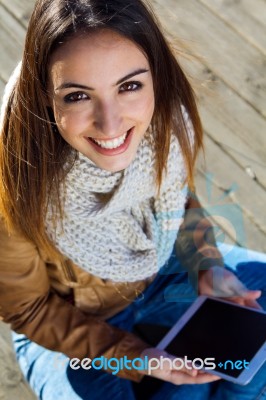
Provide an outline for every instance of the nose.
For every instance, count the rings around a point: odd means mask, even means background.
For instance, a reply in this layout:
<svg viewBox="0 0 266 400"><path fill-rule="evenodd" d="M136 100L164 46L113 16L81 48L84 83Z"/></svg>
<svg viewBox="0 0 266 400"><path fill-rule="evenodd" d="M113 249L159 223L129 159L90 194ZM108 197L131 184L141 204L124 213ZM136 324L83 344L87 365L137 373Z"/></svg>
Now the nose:
<svg viewBox="0 0 266 400"><path fill-rule="evenodd" d="M112 100L110 101L103 101L99 102L96 106L95 113L95 118L94 125L95 127L103 137L113 138L124 132L121 132L122 126L122 121L123 121L121 109L119 105L116 101Z"/></svg>

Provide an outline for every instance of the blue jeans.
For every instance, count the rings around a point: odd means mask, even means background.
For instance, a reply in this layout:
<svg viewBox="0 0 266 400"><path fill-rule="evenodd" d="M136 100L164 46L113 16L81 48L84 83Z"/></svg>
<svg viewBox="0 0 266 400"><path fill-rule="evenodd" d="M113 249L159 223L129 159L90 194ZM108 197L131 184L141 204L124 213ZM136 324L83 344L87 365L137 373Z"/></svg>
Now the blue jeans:
<svg viewBox="0 0 266 400"><path fill-rule="evenodd" d="M144 395L138 388L142 388L143 383L139 384L134 384L130 381L102 371L93 369L87 370L82 369L74 370L69 367L68 359L65 355L48 350L29 340L25 335L12 332L14 346L19 364L26 379L39 399L52 400L94 400L99 399L134 400L143 398L153 400L181 400L185 399L202 400L266 400L266 362L248 385L242 386L223 380L207 384L178 386L151 378L153 389ZM173 254L167 264L140 297L125 309L108 320L108 323L125 330L131 331L136 323L151 323L172 326L193 302L192 289L187 280L187 274L180 272L179 263ZM240 280L250 289L262 289L262 296L258 301L266 311L266 255L236 248L228 253L224 247L220 249L224 254L225 263L233 269Z"/></svg>

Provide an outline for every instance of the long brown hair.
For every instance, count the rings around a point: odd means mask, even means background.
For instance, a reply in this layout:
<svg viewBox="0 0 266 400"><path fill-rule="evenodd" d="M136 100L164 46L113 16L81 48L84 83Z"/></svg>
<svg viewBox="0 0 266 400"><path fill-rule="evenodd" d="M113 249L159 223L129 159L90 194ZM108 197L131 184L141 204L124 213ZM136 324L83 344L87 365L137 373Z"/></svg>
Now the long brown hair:
<svg viewBox="0 0 266 400"><path fill-rule="evenodd" d="M143 50L147 57L151 68L155 95L155 110L152 123L156 137L156 167L158 188L160 186L169 151L171 131L178 137L187 170L187 179L189 186L193 189L193 172L196 156L202 145L202 128L195 101L194 93L171 48L163 34L159 23L150 6L142 0L37 0L28 28L20 75L9 98L4 117L0 140L0 213L9 227L16 227L39 247L55 255L56 253L45 232L45 217L48 205L53 195L53 207L55 214L59 211L62 217L62 208L59 191L60 182L64 180L63 165L75 152L56 130L51 109L47 108L47 97L48 67L51 54L63 43L78 34L88 34L93 31L106 28L111 29L128 38ZM182 105L186 110L194 129L195 134L193 147L190 142L189 135L182 111Z"/></svg>

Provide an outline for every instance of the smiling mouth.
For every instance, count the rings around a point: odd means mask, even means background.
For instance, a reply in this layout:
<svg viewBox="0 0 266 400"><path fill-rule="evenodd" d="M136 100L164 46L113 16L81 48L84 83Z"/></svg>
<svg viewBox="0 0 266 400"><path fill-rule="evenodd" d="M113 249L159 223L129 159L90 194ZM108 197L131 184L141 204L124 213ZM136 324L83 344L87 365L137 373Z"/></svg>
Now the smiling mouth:
<svg viewBox="0 0 266 400"><path fill-rule="evenodd" d="M126 133L119 137L111 140L97 140L93 138L89 137L88 139L101 148L109 150L116 149L122 146L125 142L133 128L130 128Z"/></svg>

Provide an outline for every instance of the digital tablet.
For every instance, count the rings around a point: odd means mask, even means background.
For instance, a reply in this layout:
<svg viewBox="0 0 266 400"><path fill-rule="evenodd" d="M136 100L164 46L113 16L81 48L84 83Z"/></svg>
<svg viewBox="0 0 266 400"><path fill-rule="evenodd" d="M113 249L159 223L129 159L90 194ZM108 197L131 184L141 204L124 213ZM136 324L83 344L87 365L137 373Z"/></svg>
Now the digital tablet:
<svg viewBox="0 0 266 400"><path fill-rule="evenodd" d="M205 296L199 296L195 302L168 332L156 346L159 349L164 350L180 359L184 358L193 362L193 366L197 369L204 369L206 372L215 374L227 380L244 385L249 382L266 360L266 312L237 305L224 300L220 300Z"/></svg>

